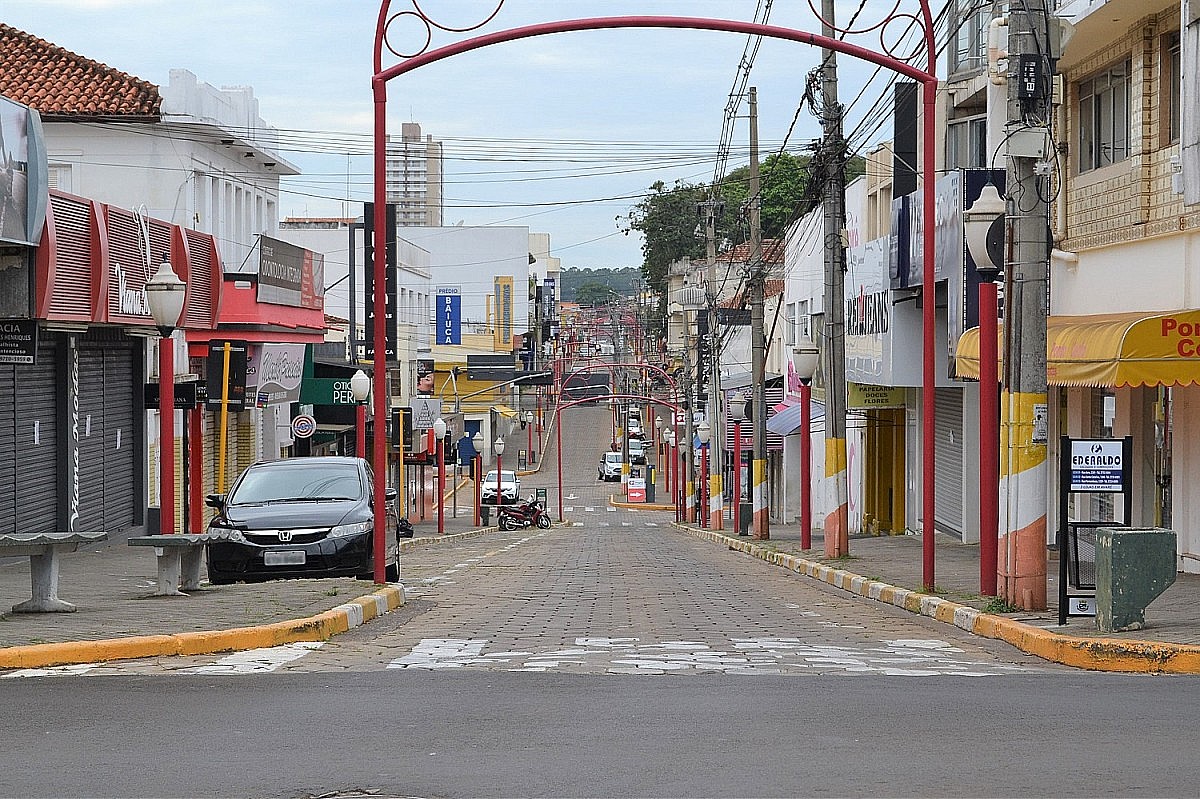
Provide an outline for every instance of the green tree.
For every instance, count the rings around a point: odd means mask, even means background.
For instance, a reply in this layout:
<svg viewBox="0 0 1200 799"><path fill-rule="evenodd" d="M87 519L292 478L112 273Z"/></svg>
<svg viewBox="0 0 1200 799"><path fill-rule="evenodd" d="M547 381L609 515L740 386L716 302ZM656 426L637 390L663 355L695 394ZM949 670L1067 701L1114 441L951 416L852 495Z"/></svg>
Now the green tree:
<svg viewBox="0 0 1200 799"><path fill-rule="evenodd" d="M649 287L659 291L665 290L667 270L671 263L684 257L698 257L704 254L704 243L696 234L696 205L707 197L707 186L677 181L670 189L661 181L657 181L650 186L650 192L623 217L616 218L627 236L634 231L641 232L643 257L642 272Z"/></svg>
<svg viewBox="0 0 1200 799"><path fill-rule="evenodd" d="M604 283L595 281L588 281L577 287L574 294L575 301L583 305L602 305L607 303L614 297L615 291Z"/></svg>

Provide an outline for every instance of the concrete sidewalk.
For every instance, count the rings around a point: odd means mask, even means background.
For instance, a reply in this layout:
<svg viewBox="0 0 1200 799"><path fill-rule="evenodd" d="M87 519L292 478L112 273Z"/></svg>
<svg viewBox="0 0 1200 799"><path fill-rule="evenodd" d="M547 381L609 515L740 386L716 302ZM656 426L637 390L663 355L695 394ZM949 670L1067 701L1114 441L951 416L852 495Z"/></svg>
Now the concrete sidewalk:
<svg viewBox="0 0 1200 799"><path fill-rule="evenodd" d="M127 546L125 534L61 557L58 595L78 607L74 613L10 614L10 607L30 597L29 558L9 558L0 563L0 669L29 667L175 654L200 654L273 646L288 642L324 640L404 604L403 590L397 585L381 586L351 578L298 579L204 587L186 597L154 595L158 575L153 548ZM404 552L482 533L474 527L472 515L460 513L459 519L446 518L446 535L437 537L435 520L418 524L414 538L402 540L401 581Z"/></svg>
<svg viewBox="0 0 1200 799"><path fill-rule="evenodd" d="M874 536L852 537L847 558L825 559L821 532L813 531L811 550L802 550L798 524L771 526L769 540L760 541L728 531L711 531L680 524L679 529L869 598L898 606L983 636L1003 640L1028 653L1078 668L1109 671L1200 673L1200 575L1178 574L1176 582L1147 608L1145 630L1100 634L1092 617L1070 617L1062 628L1057 624L1058 562L1052 558L1048 563L1048 610L1041 612L1004 612L992 598L980 596L979 548L939 534L935 542L934 593L923 593L923 550L919 536Z"/></svg>

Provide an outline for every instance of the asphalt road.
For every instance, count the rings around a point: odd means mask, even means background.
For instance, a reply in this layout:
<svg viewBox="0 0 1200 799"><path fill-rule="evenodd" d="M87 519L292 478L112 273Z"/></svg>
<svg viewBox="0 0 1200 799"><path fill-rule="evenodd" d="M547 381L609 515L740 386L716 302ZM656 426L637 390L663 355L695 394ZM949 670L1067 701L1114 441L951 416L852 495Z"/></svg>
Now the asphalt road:
<svg viewBox="0 0 1200 799"><path fill-rule="evenodd" d="M669 515L607 509L614 485L595 482L595 461L606 444L610 425L599 410L581 410L564 427L568 527L500 533L416 551L403 564L409 605L330 641L221 656L155 659L11 674L0 680L0 712L5 720L0 796L235 796L239 797L392 796L1194 796L1198 777L1189 727L1197 709L1195 678L1085 674L1063 669L933 621L830 589L783 570L673 531ZM525 478L525 490L555 481L553 449L539 478Z"/></svg>

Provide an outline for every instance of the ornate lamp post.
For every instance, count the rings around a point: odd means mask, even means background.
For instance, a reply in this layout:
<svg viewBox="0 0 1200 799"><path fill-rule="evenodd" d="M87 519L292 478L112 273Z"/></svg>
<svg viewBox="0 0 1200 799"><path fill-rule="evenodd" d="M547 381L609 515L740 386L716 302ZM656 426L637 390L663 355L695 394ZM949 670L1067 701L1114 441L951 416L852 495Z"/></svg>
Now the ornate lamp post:
<svg viewBox="0 0 1200 799"><path fill-rule="evenodd" d="M711 434L711 426L707 419L697 426L696 432L701 451L701 469L700 482L697 500L697 521L701 527L710 528L714 526L710 516L709 508L708 467L708 447Z"/></svg>
<svg viewBox="0 0 1200 799"><path fill-rule="evenodd" d="M160 534L175 534L174 403L174 353L172 336L183 309L186 293L186 285L174 272L168 254L164 254L157 272L145 285L146 298L154 321L161 335L159 344L160 416Z"/></svg>
<svg viewBox="0 0 1200 799"><path fill-rule="evenodd" d="M801 424L800 461L800 511L801 547L806 550L811 548L812 511L811 492L811 381L820 359L819 350L813 342L807 339L800 339L792 351L792 364L800 383Z"/></svg>
<svg viewBox="0 0 1200 799"><path fill-rule="evenodd" d="M477 430L472 439L476 453L473 465L473 479L475 495L474 512L474 525L478 527L481 523L481 494L483 455L483 438L481 432Z"/></svg>
<svg viewBox="0 0 1200 799"><path fill-rule="evenodd" d="M533 449L532 443L534 424L534 414L532 410L526 410L522 417L522 426L527 429L528 439L529 465L536 463L536 454Z"/></svg>
<svg viewBox="0 0 1200 799"><path fill-rule="evenodd" d="M447 432L447 425L443 418L439 417L433 424L433 429L436 441L437 451L437 485L438 535L444 534L444 501L445 485L444 443Z"/></svg>
<svg viewBox="0 0 1200 799"><path fill-rule="evenodd" d="M363 370L358 369L350 380L350 385L352 396L356 404L356 448L355 453L358 457L367 458L366 446L366 402L370 393L371 383L370 379Z"/></svg>
<svg viewBox="0 0 1200 799"><path fill-rule="evenodd" d="M996 282L1003 262L1003 251L1006 204L990 181L982 189L978 198L964 213L964 236L978 275L979 357L980 557L980 594L993 596L997 593L999 506L998 315Z"/></svg>
<svg viewBox="0 0 1200 799"><path fill-rule="evenodd" d="M748 529L744 529L741 523L741 506L742 502L741 485L741 471L742 459L741 440L741 423L744 422L747 400L743 392L736 392L729 397L728 404L729 413L734 426L733 459L733 504L734 526L738 535L748 535Z"/></svg>
<svg viewBox="0 0 1200 799"><path fill-rule="evenodd" d="M502 437L498 435L494 443L494 450L496 454L497 470L497 485L496 502L498 511L500 506L504 504L502 494L502 455L505 448L505 444Z"/></svg>

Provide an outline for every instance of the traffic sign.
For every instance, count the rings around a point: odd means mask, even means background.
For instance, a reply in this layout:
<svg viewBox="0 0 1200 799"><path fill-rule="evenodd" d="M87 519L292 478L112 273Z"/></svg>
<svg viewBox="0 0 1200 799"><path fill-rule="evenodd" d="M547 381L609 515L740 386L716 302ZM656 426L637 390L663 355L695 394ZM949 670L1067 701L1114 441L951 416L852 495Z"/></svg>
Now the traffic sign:
<svg viewBox="0 0 1200 799"><path fill-rule="evenodd" d="M308 438L312 436L316 430L316 421L313 416L305 414L300 414L292 419L292 431L294 436L298 438Z"/></svg>

